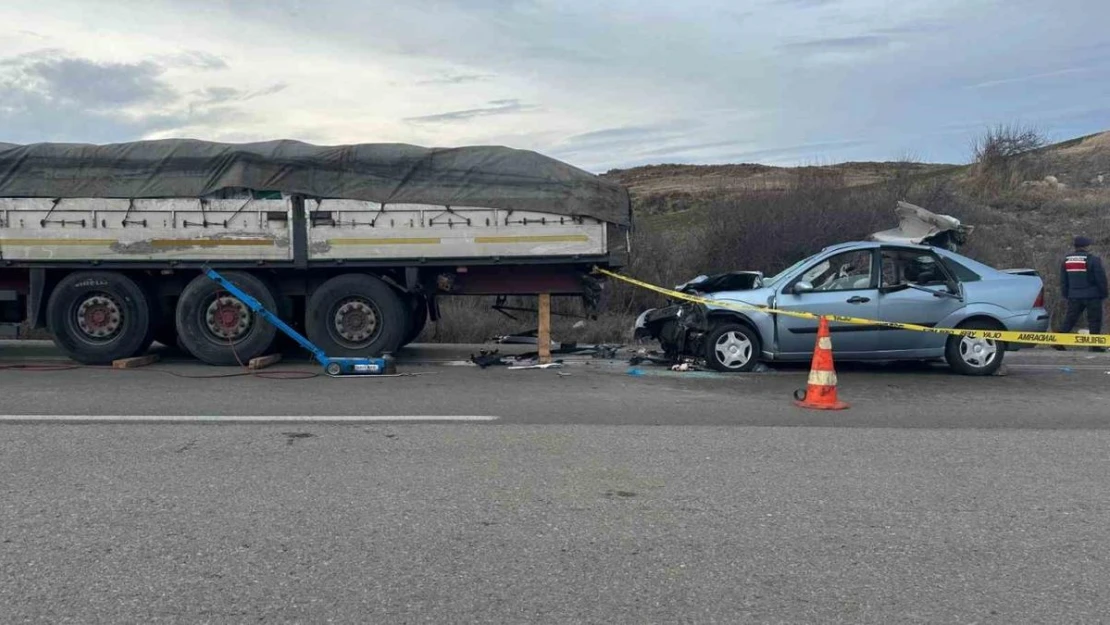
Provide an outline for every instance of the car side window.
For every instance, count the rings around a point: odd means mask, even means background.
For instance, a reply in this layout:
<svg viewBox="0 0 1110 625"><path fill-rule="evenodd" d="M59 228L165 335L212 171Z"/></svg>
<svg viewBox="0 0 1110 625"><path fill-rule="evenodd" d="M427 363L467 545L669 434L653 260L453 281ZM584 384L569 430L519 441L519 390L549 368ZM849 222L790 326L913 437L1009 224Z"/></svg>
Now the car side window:
<svg viewBox="0 0 1110 625"><path fill-rule="evenodd" d="M881 264L882 286L896 286L906 284L913 284L922 286L947 284L948 277L943 266L935 256L929 253L912 250L883 250L881 258Z"/></svg>
<svg viewBox="0 0 1110 625"><path fill-rule="evenodd" d="M806 271L798 280L811 283L814 291L834 291L857 290L873 288L872 271L872 264L873 256L870 250L846 252L832 256Z"/></svg>

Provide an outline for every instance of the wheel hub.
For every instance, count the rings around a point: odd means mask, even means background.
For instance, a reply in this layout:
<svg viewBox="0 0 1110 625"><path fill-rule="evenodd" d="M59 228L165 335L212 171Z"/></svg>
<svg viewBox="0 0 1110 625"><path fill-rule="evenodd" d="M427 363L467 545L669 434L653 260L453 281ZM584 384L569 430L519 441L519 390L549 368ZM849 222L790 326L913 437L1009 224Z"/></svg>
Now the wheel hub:
<svg viewBox="0 0 1110 625"><path fill-rule="evenodd" d="M961 343L961 355L964 361L975 367L984 367L991 363L997 356L998 347L985 339L971 338L965 337Z"/></svg>
<svg viewBox="0 0 1110 625"><path fill-rule="evenodd" d="M369 339L377 329L378 323L377 315L372 307L362 300L349 300L339 306L334 316L334 325L337 332L345 341L360 342Z"/></svg>
<svg viewBox="0 0 1110 625"><path fill-rule="evenodd" d="M721 336L718 340L715 347L717 357L724 366L731 368L735 368L740 367L747 363L751 356L751 343L746 337L734 332L730 332Z"/></svg>
<svg viewBox="0 0 1110 625"><path fill-rule="evenodd" d="M77 312L77 324L82 333L91 338L102 339L112 337L118 333L123 324L123 316L119 304L110 296L98 294L89 297L80 303Z"/></svg>
<svg viewBox="0 0 1110 625"><path fill-rule="evenodd" d="M237 298L228 296L218 298L209 305L206 312L206 320L208 328L214 335L226 339L237 339L249 332L252 324L252 318L249 309Z"/></svg>

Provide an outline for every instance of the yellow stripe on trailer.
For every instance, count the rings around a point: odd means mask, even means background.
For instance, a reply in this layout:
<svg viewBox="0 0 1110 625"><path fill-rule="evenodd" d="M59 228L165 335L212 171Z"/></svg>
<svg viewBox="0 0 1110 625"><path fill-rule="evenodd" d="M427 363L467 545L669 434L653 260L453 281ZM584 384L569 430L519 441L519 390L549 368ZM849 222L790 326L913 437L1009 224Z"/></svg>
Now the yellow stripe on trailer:
<svg viewBox="0 0 1110 625"><path fill-rule="evenodd" d="M1042 333L1006 331L973 330L927 327L914 324L882 321L845 316L832 315L820 315L808 312L780 310L765 306L759 306L695 296L671 290L595 267L595 272L641 288L659 293L675 299L741 311L754 311L805 319L818 320L822 316L831 321L859 325L869 325L911 331L950 335L1026 344L1074 346L1110 346L1110 334L1073 334L1048 332Z"/></svg>

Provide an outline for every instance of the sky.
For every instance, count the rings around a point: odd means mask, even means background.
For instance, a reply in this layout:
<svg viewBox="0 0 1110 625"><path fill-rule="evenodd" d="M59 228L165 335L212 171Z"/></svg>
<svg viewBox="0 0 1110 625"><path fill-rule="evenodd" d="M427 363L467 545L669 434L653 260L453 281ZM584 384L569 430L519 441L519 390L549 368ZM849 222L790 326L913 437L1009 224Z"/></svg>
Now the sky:
<svg viewBox="0 0 1110 625"><path fill-rule="evenodd" d="M0 142L29 143L44 141L103 143L175 137L231 142L289 139L325 144L400 142L432 147L490 144L535 150L595 173L646 164L756 162L777 165L827 164L851 160L911 160L968 163L973 139L991 125L1015 123L1037 127L1053 141L1110 129L1110 3L1103 0L512 0L122 0L4 0L0 5Z"/></svg>

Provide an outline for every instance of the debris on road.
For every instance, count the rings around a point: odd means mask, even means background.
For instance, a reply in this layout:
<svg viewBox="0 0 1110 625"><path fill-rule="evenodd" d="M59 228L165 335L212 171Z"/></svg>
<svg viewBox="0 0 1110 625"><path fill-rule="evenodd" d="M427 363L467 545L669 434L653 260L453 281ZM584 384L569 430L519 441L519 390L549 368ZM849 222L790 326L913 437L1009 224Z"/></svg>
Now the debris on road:
<svg viewBox="0 0 1110 625"><path fill-rule="evenodd" d="M571 355L584 356L588 355L596 359L614 359L616 358L621 346L617 345L602 344L594 345L578 345L574 343L569 343L551 347L551 355ZM516 356L517 359L533 359L538 357L538 352L530 352Z"/></svg>
<svg viewBox="0 0 1110 625"><path fill-rule="evenodd" d="M562 368L564 364L560 361L556 362L543 364L519 365L508 366L509 370L519 370L542 369L547 369Z"/></svg>
<svg viewBox="0 0 1110 625"><path fill-rule="evenodd" d="M646 363L668 366L674 364L674 359L659 355L658 352L651 352L641 349L629 359L629 365L636 366Z"/></svg>
<svg viewBox="0 0 1110 625"><path fill-rule="evenodd" d="M508 366L510 363L503 357L498 354L498 350L488 351L490 350L481 350L478 356L471 354L470 361L483 369L492 366Z"/></svg>

